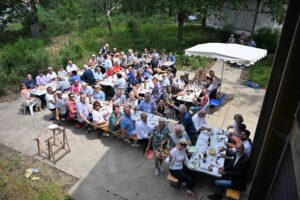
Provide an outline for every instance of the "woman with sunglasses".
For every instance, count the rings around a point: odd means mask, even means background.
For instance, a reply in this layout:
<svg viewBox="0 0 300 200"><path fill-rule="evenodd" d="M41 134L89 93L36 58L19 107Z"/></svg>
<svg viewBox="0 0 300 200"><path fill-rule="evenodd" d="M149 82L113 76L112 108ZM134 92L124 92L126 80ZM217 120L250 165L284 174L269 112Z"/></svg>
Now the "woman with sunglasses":
<svg viewBox="0 0 300 200"><path fill-rule="evenodd" d="M96 128L100 128L100 129L104 128L108 126L108 124L104 119L104 117L101 111L100 110L101 106L99 101L95 101L93 105L93 110L92 114L93 120L93 124ZM107 133L103 133L103 136L109 136L109 134Z"/></svg>
<svg viewBox="0 0 300 200"><path fill-rule="evenodd" d="M187 140L183 138L181 138L176 146L170 152L169 159L170 157L169 169L171 174L178 179L181 183L185 183L187 187L187 191L186 192L189 196L197 198L196 197L196 193L192 191L192 190L194 186L194 180L193 175L192 175L190 170L187 168L188 162L189 161L185 150L187 145Z"/></svg>
<svg viewBox="0 0 300 200"><path fill-rule="evenodd" d="M77 112L76 106L75 97L73 93L69 93L68 96L69 98L67 102L67 121L70 121L75 120Z"/></svg>

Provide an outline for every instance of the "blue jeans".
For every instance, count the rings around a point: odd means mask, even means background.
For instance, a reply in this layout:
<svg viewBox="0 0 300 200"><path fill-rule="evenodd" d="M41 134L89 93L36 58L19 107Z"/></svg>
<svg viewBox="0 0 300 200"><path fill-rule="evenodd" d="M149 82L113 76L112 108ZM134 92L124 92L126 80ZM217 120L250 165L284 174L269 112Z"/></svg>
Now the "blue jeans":
<svg viewBox="0 0 300 200"><path fill-rule="evenodd" d="M232 181L230 180L223 179L219 179L215 181L216 191L216 196L217 194L220 198L222 196L223 190L224 188L231 187L232 183Z"/></svg>

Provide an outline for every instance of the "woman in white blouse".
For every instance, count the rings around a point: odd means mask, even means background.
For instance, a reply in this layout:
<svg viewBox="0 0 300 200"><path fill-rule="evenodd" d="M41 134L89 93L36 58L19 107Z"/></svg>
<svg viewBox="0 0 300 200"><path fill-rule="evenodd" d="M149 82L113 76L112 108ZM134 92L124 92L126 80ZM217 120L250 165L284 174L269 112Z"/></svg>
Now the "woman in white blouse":
<svg viewBox="0 0 300 200"><path fill-rule="evenodd" d="M185 150L187 143L186 139L182 138L181 138L176 146L170 151L170 155L169 156L170 160L169 169L171 174L175 177L182 183L186 184L187 188L187 189L186 193L192 197L196 197L196 196L195 192L191 191L194 186L194 180L193 175L192 175L190 170L187 168L188 162L189 161Z"/></svg>
<svg viewBox="0 0 300 200"><path fill-rule="evenodd" d="M100 129L106 126L108 126L107 120L106 122L104 118L104 117L101 111L100 112L101 105L99 101L95 101L93 105L93 110L92 114L93 120L93 124L96 128L100 128ZM103 136L109 136L109 134L108 133L104 133Z"/></svg>

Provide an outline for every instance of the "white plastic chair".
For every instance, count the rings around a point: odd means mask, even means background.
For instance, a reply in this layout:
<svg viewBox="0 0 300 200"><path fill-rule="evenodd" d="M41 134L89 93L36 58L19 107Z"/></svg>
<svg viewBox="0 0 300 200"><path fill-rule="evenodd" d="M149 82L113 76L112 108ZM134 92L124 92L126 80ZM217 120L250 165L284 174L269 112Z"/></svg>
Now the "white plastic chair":
<svg viewBox="0 0 300 200"><path fill-rule="evenodd" d="M31 104L26 101L26 100L21 97L19 97L19 101L21 102L22 109L23 107L24 115L26 112L26 107L29 107L30 113L32 117L33 115L33 108L36 103L31 103Z"/></svg>

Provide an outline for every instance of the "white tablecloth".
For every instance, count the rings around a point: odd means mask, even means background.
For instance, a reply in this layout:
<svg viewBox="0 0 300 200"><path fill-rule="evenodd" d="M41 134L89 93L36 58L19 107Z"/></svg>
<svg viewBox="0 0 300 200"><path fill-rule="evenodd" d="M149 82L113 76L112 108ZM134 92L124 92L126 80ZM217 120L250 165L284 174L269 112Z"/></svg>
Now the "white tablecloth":
<svg viewBox="0 0 300 200"><path fill-rule="evenodd" d="M229 141L228 140L227 136L225 131L215 128L213 128L211 132L203 131L200 134L197 141L196 145L197 151L193 153L191 158L189 162L188 168L195 171L202 172L216 177L220 177L223 176L217 172L220 167L224 167L225 159L220 157L219 149L222 147L226 147L225 142ZM216 151L216 155L211 155L209 154L209 150L212 146ZM207 159L206 163L203 163L203 155L206 150L207 155ZM208 146L208 142L209 134L211 139L211 144L209 148ZM212 170L207 169L211 165L212 169ZM225 153L225 151L221 153Z"/></svg>
<svg viewBox="0 0 300 200"><path fill-rule="evenodd" d="M44 86L40 86L31 90L31 94L35 95L36 96L41 96L47 93L47 87L52 87L52 91L56 91L56 82L54 81L55 82L48 83L48 84Z"/></svg>

